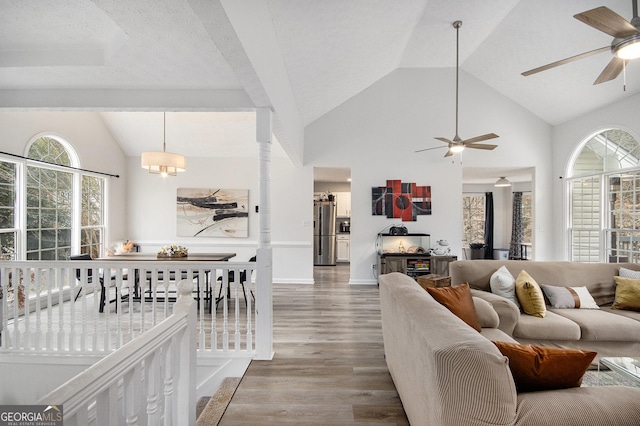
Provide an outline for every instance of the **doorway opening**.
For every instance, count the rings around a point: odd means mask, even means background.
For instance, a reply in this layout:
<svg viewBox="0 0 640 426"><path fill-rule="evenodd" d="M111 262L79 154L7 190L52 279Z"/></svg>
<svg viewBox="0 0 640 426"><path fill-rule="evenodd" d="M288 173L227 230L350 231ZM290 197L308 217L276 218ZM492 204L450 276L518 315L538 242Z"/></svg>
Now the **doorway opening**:
<svg viewBox="0 0 640 426"><path fill-rule="evenodd" d="M510 259L535 260L535 200L534 177L535 170L532 166L523 168L463 168L463 239L462 243L463 259L484 258L503 260Z"/></svg>
<svg viewBox="0 0 640 426"><path fill-rule="evenodd" d="M313 218L314 274L319 273L327 267L333 267L348 271L350 262L351 216L351 168L314 167L314 174Z"/></svg>

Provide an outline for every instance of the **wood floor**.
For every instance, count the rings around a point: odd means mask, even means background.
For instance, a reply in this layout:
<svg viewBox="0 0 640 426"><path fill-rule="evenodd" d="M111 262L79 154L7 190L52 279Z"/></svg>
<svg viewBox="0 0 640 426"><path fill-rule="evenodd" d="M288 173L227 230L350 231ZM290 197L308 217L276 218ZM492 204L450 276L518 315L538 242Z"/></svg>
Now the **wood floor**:
<svg viewBox="0 0 640 426"><path fill-rule="evenodd" d="M407 425L408 422L384 360L378 290L377 286L352 286L348 285L349 269L348 264L334 267L315 267L315 285L274 285L274 342L275 356L272 361L253 361L248 369L219 424L224 425L308 424L341 425Z"/></svg>

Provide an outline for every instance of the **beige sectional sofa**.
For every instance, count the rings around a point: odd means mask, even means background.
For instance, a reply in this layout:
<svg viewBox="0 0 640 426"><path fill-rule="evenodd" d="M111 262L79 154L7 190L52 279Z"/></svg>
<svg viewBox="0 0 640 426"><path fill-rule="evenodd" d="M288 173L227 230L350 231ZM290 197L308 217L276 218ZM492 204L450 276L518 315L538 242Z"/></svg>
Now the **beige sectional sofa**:
<svg viewBox="0 0 640 426"><path fill-rule="evenodd" d="M640 312L625 310L612 309L611 305L615 296L615 287L614 276L618 275L620 267L640 271L640 265L636 264L582 263L546 261L536 262L522 261L474 260L462 260L450 263L450 272L452 284L468 282L472 289L472 294L491 302L500 316L500 329L521 343L537 344L545 346L590 350L598 353L596 360L604 356L640 356ZM491 293L490 282L491 275L504 265L515 278L524 269L538 284L571 287L585 286L601 309L559 309L547 307L547 312L544 319L522 313L514 304L502 297Z"/></svg>
<svg viewBox="0 0 640 426"><path fill-rule="evenodd" d="M480 334L465 323L434 299L411 278L398 272L379 276L382 325L386 361L411 425L581 425L637 425L640 418L640 389L625 387L583 387L539 392L517 393L507 359L490 340L514 341L507 334L496 328L484 328Z"/></svg>

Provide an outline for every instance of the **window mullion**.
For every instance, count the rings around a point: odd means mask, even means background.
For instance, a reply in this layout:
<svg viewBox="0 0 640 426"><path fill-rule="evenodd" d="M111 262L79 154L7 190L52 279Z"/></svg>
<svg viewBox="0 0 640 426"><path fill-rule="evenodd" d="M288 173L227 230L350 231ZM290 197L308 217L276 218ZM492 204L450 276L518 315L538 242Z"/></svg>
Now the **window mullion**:
<svg viewBox="0 0 640 426"><path fill-rule="evenodd" d="M26 241L27 237L26 222L26 200L27 196L26 181L26 166L24 162L16 162L16 198L15 202L16 214L15 225L17 229L16 236L16 260L26 260Z"/></svg>
<svg viewBox="0 0 640 426"><path fill-rule="evenodd" d="M75 173L73 173L73 200L72 204L73 208L72 215L73 219L72 223L71 238L72 243L71 246L71 254L81 254L81 233L82 225L81 221L82 207L82 187L81 182L82 178L80 173Z"/></svg>

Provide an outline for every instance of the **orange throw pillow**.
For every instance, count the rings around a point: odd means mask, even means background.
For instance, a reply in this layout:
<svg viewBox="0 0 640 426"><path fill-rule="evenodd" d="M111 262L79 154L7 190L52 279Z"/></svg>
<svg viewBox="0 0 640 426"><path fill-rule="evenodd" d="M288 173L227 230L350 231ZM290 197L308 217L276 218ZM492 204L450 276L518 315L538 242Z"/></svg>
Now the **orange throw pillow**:
<svg viewBox="0 0 640 426"><path fill-rule="evenodd" d="M591 351L555 348L532 345L525 345L494 341L501 353L509 359L509 365L518 392L525 392L578 387L582 384L582 377L597 353Z"/></svg>
<svg viewBox="0 0 640 426"><path fill-rule="evenodd" d="M473 302L468 283L456 285L449 287L441 287L435 288L427 287L426 289L433 298L446 307L453 313L470 326L479 332L481 331L481 325L478 319L476 310Z"/></svg>

